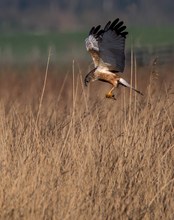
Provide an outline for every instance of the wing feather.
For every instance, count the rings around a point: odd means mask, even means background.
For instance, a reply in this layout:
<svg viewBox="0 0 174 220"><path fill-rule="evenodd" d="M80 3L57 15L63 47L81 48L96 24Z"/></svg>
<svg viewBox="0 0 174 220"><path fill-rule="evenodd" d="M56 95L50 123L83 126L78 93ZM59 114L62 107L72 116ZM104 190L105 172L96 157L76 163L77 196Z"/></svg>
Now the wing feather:
<svg viewBox="0 0 174 220"><path fill-rule="evenodd" d="M105 32L103 36L102 41L99 42L100 54L100 64L103 65L103 63L107 66L109 70L115 70L121 72L123 72L125 64L125 56L124 52L125 44L125 38L117 34L111 30L110 30L106 32Z"/></svg>
<svg viewBox="0 0 174 220"><path fill-rule="evenodd" d="M118 23L119 19L118 18L114 20L110 26L110 29L112 29L112 31L117 23Z"/></svg>
<svg viewBox="0 0 174 220"><path fill-rule="evenodd" d="M92 27L89 33L89 35L92 35L95 28L96 27Z"/></svg>
<svg viewBox="0 0 174 220"><path fill-rule="evenodd" d="M111 21L110 21L105 25L104 30L105 31L107 31L109 28L111 24Z"/></svg>
<svg viewBox="0 0 174 220"><path fill-rule="evenodd" d="M104 29L99 29L102 27L99 25L96 27L94 27L90 30L89 35L86 39L86 45L87 51L89 51L92 57L95 67L100 66L100 68L103 68L114 71L122 72L124 71L125 61L125 52L124 54L125 47L125 43L126 35L129 33L125 31L126 27L126 26L122 25L125 24L117 18L111 24L110 20L105 26Z"/></svg>
<svg viewBox="0 0 174 220"><path fill-rule="evenodd" d="M93 35L94 35L98 32L101 27L101 25L98 25L93 31Z"/></svg>
<svg viewBox="0 0 174 220"><path fill-rule="evenodd" d="M89 51L89 53L90 53L94 63L94 65L96 68L99 64L100 57L99 56L99 51L98 42L94 36L93 35L89 35L89 37L85 39L87 51Z"/></svg>

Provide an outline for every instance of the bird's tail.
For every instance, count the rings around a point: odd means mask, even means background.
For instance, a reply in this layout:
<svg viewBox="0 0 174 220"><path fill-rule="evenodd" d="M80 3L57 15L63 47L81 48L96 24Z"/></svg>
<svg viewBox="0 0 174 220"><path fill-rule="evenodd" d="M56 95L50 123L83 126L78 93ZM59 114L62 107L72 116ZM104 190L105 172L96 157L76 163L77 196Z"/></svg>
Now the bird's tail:
<svg viewBox="0 0 174 220"><path fill-rule="evenodd" d="M124 86L132 89L138 93L142 95L144 94L142 93L138 90L133 87L122 78L120 78L119 81L120 84Z"/></svg>

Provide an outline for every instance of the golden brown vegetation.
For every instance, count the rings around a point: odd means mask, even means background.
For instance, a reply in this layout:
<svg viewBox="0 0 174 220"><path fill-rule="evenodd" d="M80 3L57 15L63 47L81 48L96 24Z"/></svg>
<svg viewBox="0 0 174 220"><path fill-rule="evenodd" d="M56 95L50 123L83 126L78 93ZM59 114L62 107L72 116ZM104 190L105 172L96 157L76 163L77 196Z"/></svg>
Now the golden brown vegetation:
<svg viewBox="0 0 174 220"><path fill-rule="evenodd" d="M174 219L174 213L174 95L172 84L172 74L166 74L167 68L155 70L147 69L138 69L138 87L145 93L142 97L120 86L116 91L117 101L104 99L106 86L104 83L96 83L87 88L83 88L82 75L75 64L71 74L61 77L54 67L50 67L44 83L44 69L35 67L24 70L25 74L17 74L11 68L1 69L0 82L0 168L1 175L0 182L0 219L141 219ZM158 79L154 78L156 71L158 71Z"/></svg>

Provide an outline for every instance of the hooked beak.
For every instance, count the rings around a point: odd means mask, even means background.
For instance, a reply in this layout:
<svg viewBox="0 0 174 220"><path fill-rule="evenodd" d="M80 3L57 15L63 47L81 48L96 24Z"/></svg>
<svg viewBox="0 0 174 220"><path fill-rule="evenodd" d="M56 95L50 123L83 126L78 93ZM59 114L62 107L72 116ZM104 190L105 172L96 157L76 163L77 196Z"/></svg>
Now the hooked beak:
<svg viewBox="0 0 174 220"><path fill-rule="evenodd" d="M84 83L86 87L90 81L90 77L87 75L85 78Z"/></svg>
<svg viewBox="0 0 174 220"><path fill-rule="evenodd" d="M90 71L85 77L84 82L85 86L89 85L87 84L95 77L93 75L95 71L97 68L96 66L95 68Z"/></svg>

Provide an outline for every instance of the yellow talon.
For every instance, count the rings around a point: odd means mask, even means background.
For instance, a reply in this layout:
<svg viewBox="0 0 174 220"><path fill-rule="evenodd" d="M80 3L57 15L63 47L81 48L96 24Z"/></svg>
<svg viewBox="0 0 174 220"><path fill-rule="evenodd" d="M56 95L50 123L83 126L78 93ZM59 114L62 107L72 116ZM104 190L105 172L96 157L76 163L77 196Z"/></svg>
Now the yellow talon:
<svg viewBox="0 0 174 220"><path fill-rule="evenodd" d="M111 98L115 100L116 100L115 96L111 93L107 93L106 96L106 98Z"/></svg>
<svg viewBox="0 0 174 220"><path fill-rule="evenodd" d="M107 93L106 96L106 98L112 98L113 97L112 93Z"/></svg>

